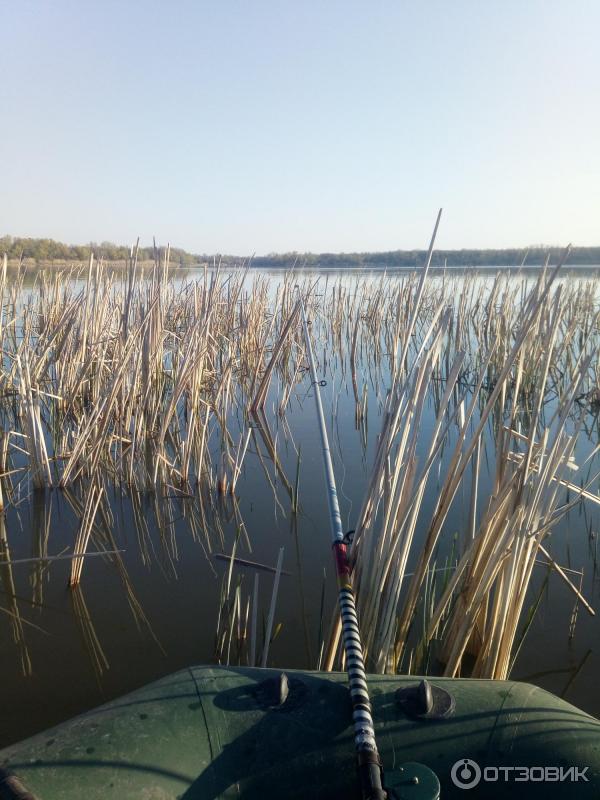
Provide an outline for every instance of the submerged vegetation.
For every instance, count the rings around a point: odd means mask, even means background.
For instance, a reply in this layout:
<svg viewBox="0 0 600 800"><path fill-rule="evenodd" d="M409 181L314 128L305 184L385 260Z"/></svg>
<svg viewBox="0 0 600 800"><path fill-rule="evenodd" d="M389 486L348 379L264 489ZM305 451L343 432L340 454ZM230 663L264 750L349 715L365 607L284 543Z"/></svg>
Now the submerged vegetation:
<svg viewBox="0 0 600 800"><path fill-rule="evenodd" d="M599 383L600 306L596 279L568 283L560 280L559 265L519 279L501 274L484 284L475 276L430 278L426 268L400 278L360 276L350 286L339 277L322 279L317 289L301 271L286 273L275 286L263 273L209 269L189 280L173 275L168 250L143 270L134 251L120 275L92 256L84 269L40 271L32 288L24 288L24 269L12 276L5 260L0 274L2 370L0 376L0 486L2 507L16 506L33 493L62 493L80 521L71 552L70 592L97 671L108 664L83 599L86 559L95 554L115 564L137 622L151 632L113 535L112 496L129 497L142 558L151 559L141 497L152 502L157 518L174 518L174 501L183 500L190 527L206 551L229 561L221 590L215 650L218 660L264 665L279 630L276 609L284 552L268 566L252 562L250 537L238 503L249 456L263 473L278 512L294 520L303 513L301 466L306 447L293 443L293 408L310 390L295 285L303 294L324 380L335 372L337 393L348 390L354 398L356 424L369 466L351 552L367 665L371 671L431 672L507 678L528 623L527 605L533 568L541 560L555 570L587 612L594 613L576 585L554 558L549 538L556 524L578 503L597 503L594 452L585 464L575 462L578 437ZM322 586L318 649L309 668L342 666L337 620L328 625ZM6 608L25 672L31 671L26 628L14 593ZM3 518L0 524L0 567L5 596L11 596L11 559ZM457 498L468 507L468 523L457 537L446 523ZM372 456L367 457L369 404L376 403L380 426ZM271 601L264 614L258 608L258 571L266 572ZM233 565L249 565L256 575L250 592L234 574ZM224 554L223 517L234 523L236 534L232 551ZM295 471L288 474L280 454L283 439L293 446ZM175 537L165 543L171 560L178 561ZM36 554L40 569L49 562L44 544ZM487 469L493 491L482 494L482 477ZM436 501L433 507L423 501L434 484ZM433 404L433 425L425 420L428 405ZM41 604L41 582L33 593Z"/></svg>

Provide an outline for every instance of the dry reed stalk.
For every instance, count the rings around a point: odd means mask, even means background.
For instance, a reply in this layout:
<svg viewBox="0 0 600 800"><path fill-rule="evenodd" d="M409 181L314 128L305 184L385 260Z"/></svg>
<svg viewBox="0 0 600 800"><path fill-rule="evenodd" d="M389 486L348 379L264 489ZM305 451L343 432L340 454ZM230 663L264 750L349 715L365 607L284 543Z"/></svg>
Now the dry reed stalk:
<svg viewBox="0 0 600 800"><path fill-rule="evenodd" d="M249 410L253 413L263 409L267 394L272 374L285 344L287 337L298 318L300 304L299 300L295 305L285 324L273 349L271 357L268 363Z"/></svg>
<svg viewBox="0 0 600 800"><path fill-rule="evenodd" d="M71 587L76 586L80 582L83 565L83 557L86 551L98 507L104 490L93 485L88 495L81 520L79 530L75 542L74 552L77 557L72 560L71 573L69 584Z"/></svg>
<svg viewBox="0 0 600 800"><path fill-rule="evenodd" d="M22 672L27 676L32 675L32 664L24 633L24 624L26 624L21 615L17 600L17 596L12 569L4 514L0 514L0 563L0 579L8 600L9 608L0 607L10 617L13 640L18 646Z"/></svg>
<svg viewBox="0 0 600 800"><path fill-rule="evenodd" d="M268 655L270 646L276 605L284 553L283 546L279 551L274 580L271 601L267 621L263 650L261 660L261 667L266 667L268 659Z"/></svg>
<svg viewBox="0 0 600 800"><path fill-rule="evenodd" d="M259 576L257 571L254 577L254 581L252 601L252 613L251 634L249 666L256 666L256 653L257 631L258 598L259 582Z"/></svg>
<svg viewBox="0 0 600 800"><path fill-rule="evenodd" d="M79 585L73 585L71 595L74 610L74 614L78 622L84 643L89 656L97 680L99 684L102 676L109 667L109 663L98 637L81 588Z"/></svg>

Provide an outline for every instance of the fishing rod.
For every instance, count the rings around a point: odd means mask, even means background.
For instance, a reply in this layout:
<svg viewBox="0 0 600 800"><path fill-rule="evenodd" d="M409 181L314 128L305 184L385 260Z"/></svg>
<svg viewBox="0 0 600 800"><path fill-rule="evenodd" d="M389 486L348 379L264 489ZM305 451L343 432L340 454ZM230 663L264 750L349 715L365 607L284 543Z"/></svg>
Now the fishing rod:
<svg viewBox="0 0 600 800"><path fill-rule="evenodd" d="M383 769L376 742L359 629L347 552L347 545L342 526L333 467L320 392L320 382L317 377L315 363L302 294L297 286L303 325L321 440L328 499L333 551L338 583L343 640L352 706L355 745L359 778L363 800L384 800L389 796L383 787Z"/></svg>

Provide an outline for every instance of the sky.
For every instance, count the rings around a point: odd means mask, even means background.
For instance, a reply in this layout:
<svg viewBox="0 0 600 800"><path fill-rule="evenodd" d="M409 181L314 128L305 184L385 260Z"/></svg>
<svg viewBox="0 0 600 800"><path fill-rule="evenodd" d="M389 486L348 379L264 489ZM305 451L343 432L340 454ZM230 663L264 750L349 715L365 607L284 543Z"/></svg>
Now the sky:
<svg viewBox="0 0 600 800"><path fill-rule="evenodd" d="M439 206L444 208L437 246L444 248L600 244L600 2L596 0L427 0L376 2L285 0L136 1L0 0L0 235L47 237L70 243L156 241L199 253L342 252L426 248Z"/></svg>

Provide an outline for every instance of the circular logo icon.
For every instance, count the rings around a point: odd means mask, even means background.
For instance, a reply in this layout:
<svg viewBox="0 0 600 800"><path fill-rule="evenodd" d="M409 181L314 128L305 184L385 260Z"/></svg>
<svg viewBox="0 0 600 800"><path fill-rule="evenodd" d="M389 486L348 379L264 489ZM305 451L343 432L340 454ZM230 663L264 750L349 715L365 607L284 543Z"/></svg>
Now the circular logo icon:
<svg viewBox="0 0 600 800"><path fill-rule="evenodd" d="M453 783L458 787L465 790L473 788L479 784L481 777L481 769L477 763L470 759L461 759L453 764L451 771L451 778Z"/></svg>

